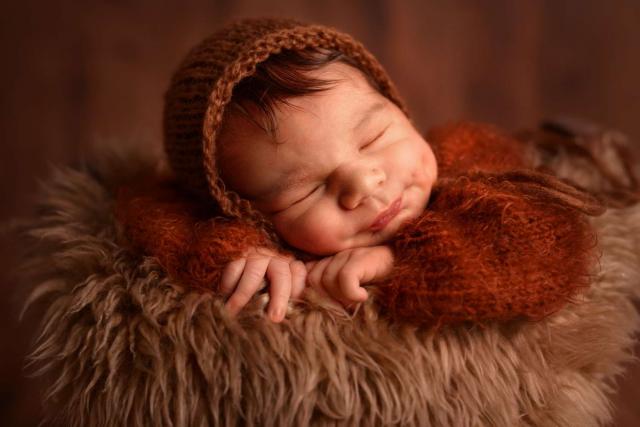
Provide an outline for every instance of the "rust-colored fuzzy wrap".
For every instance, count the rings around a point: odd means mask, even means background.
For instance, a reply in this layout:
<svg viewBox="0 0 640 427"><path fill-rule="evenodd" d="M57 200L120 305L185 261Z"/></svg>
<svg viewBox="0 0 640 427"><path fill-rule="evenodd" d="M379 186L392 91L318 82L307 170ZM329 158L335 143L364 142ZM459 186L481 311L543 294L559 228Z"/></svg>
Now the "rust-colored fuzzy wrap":
<svg viewBox="0 0 640 427"><path fill-rule="evenodd" d="M164 143L169 162L178 179L184 186L202 197L213 197L224 214L230 217L251 220L270 229L270 223L244 199L234 192L225 188L216 165L216 138L223 118L226 105L230 102L234 87L238 82L254 73L257 65L272 55L287 49L300 50L311 47L334 49L347 56L370 75L379 86L382 93L401 108L406 114L406 109L387 73L370 52L350 36L325 26L305 24L291 20L261 19L241 21L225 28L206 39L190 51L175 73L165 96L164 121Z"/></svg>

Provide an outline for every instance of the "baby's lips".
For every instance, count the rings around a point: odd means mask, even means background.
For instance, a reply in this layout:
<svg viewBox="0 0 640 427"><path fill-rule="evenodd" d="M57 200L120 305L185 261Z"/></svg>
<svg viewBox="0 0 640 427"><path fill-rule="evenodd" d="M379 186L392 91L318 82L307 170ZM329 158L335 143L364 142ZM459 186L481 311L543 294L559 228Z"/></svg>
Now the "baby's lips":
<svg viewBox="0 0 640 427"><path fill-rule="evenodd" d="M379 214L369 228L374 231L378 231L386 227L387 224L400 212L402 205L402 196L400 196L386 210Z"/></svg>

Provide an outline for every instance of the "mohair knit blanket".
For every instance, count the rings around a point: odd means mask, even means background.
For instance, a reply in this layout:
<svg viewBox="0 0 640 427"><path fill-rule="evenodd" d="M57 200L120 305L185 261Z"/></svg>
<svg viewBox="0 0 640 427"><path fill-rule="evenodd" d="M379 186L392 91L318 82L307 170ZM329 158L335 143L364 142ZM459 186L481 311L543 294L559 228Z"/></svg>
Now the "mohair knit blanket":
<svg viewBox="0 0 640 427"><path fill-rule="evenodd" d="M523 426L599 426L611 421L610 395L615 389L615 378L632 358L633 338L640 324L633 300L640 298L640 205L608 210L604 215L590 219L597 230L602 256L591 288L575 302L541 322L513 322L480 327L472 325L431 330L390 323L378 316L370 300L353 317L312 300L291 308L287 321L276 325L261 317L266 295L258 296L236 321L226 317L221 300L212 294L189 291L171 283L153 258L143 258L117 245L118 226L112 217L113 189L133 175L153 167L154 158L129 152L116 156L104 154L83 168L57 170L45 184L35 218L23 226L24 243L31 249L25 260L35 285L27 306L42 317L41 329L31 359L32 367L48 378L48 418L70 426L136 425L149 426L263 425L268 426L340 425ZM601 190L608 184L588 163L561 150L553 156L531 153L561 176L571 178L588 189ZM616 157L604 142L602 157L615 169Z"/></svg>

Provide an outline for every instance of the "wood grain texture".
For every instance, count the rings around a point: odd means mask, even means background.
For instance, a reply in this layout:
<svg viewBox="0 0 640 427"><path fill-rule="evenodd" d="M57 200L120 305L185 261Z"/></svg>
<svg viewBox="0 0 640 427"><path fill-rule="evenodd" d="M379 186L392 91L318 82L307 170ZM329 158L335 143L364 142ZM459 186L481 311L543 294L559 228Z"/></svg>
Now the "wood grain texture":
<svg viewBox="0 0 640 427"><path fill-rule="evenodd" d="M533 126L547 116L565 115L581 117L627 132L634 141L640 141L640 3L635 0L608 2L593 0L535 0L485 2L457 0L352 1L238 0L150 1L37 2L30 0L5 4L0 19L0 47L3 53L0 74L0 221L28 212L38 180L45 179L50 164L79 162L94 146L106 144L139 144L151 150L160 150L162 97L169 78L178 61L192 45L224 23L240 17L261 16L288 16L338 27L360 39L384 63L410 105L414 121L419 128L461 118L489 121L512 129ZM0 341L4 350L0 359L0 425L36 425L38 418L36 386L24 380L20 368L28 343L28 324L17 325L16 292L21 285L3 274L0 278ZM620 408L616 426L640 426L638 407L631 405L640 400L640 369L637 364L621 382L621 392L615 404ZM14 243L2 238L0 271L11 270Z"/></svg>

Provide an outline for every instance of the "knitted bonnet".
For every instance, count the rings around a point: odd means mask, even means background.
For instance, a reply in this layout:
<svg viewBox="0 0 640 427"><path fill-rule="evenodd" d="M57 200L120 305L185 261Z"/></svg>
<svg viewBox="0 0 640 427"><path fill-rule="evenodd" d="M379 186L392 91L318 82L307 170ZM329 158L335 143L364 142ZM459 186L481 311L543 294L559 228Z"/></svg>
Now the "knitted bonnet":
<svg viewBox="0 0 640 427"><path fill-rule="evenodd" d="M246 200L225 186L216 163L216 141L226 107L232 98L234 88L241 80L255 73L257 64L284 50L301 50L307 48L322 48L336 50L350 59L376 82L382 94L388 98L406 113L406 108L389 77L377 60L357 41L350 36L325 26L304 24L293 20L275 19L253 19L241 21L224 28L201 42L188 53L173 76L165 97L163 125L164 129L164 146L171 167L176 177L184 188L209 201L213 199L222 213L230 218L242 218L253 221L275 237L271 223Z"/></svg>

